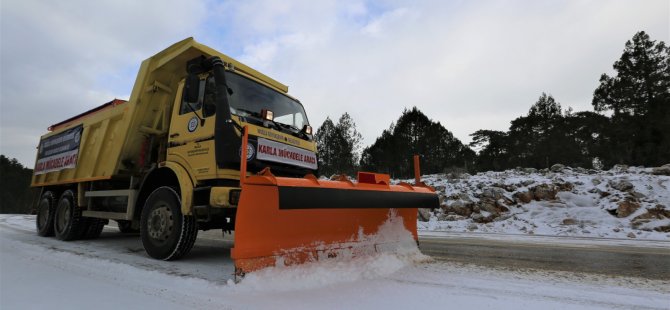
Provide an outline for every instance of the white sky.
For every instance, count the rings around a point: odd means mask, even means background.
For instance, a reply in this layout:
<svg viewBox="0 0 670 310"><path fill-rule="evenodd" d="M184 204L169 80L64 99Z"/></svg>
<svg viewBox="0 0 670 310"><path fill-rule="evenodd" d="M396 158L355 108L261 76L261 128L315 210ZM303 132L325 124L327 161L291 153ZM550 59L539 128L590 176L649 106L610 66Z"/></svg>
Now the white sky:
<svg viewBox="0 0 670 310"><path fill-rule="evenodd" d="M614 1L347 1L213 1L65 1L5 0L0 3L0 152L30 167L34 165L35 147L48 126L115 98L128 98L140 62L169 45L188 36L240 60L288 85L291 94L303 102L313 127L317 128L328 115L335 120L348 111L355 120L367 146L397 119L405 107L416 106L434 120L439 121L465 143L470 141L469 134L479 129L507 130L510 120L526 113L542 92L550 93L565 107L573 107L576 111L592 109L590 102L601 73L612 72L611 65L620 57L625 41L641 30L648 32L653 40L670 41L670 0Z"/></svg>

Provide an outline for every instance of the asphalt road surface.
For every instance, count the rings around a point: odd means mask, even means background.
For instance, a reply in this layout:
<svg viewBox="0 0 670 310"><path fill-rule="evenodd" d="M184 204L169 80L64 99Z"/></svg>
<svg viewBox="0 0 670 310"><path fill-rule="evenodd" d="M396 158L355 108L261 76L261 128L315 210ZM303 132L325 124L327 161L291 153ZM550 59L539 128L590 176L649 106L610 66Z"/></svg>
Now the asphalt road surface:
<svg viewBox="0 0 670 310"><path fill-rule="evenodd" d="M629 239L594 238L489 234L476 233L421 233L419 243L421 251L437 260L474 264L489 267L499 267L513 269L526 268L599 274L611 276L625 276L661 280L670 280L670 241L653 241ZM222 239L220 231L201 232L199 243L213 246ZM225 235L226 246L231 247L230 235Z"/></svg>
<svg viewBox="0 0 670 310"><path fill-rule="evenodd" d="M423 253L440 260L469 263L490 267L517 268L528 268L601 274L615 276L627 276L663 280L670 280L670 241L654 241L590 238L568 238L564 237L497 235L491 234L443 233L420 237L420 248Z"/></svg>

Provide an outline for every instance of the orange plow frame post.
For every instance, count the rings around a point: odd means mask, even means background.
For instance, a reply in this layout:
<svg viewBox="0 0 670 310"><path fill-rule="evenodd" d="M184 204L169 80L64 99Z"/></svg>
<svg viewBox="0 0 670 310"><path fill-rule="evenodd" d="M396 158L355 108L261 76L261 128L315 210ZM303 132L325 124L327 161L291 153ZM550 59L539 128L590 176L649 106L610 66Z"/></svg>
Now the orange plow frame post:
<svg viewBox="0 0 670 310"><path fill-rule="evenodd" d="M438 208L438 198L433 189L419 181L417 159L415 157L415 177L418 182L415 186L405 183L390 185L389 175L362 172L358 172L358 182L354 183L342 176L338 181L320 180L310 174L302 178L276 177L267 169L257 175L246 177L246 162L242 160L240 171L241 194L236 215L234 248L230 251L236 267L236 276L277 264L292 265L331 256L333 247L349 247L356 242L356 236L375 234L380 226L389 219L390 209L395 209L396 216L402 218L403 225L417 241L417 208ZM245 126L243 133L241 158L246 158L247 130Z"/></svg>

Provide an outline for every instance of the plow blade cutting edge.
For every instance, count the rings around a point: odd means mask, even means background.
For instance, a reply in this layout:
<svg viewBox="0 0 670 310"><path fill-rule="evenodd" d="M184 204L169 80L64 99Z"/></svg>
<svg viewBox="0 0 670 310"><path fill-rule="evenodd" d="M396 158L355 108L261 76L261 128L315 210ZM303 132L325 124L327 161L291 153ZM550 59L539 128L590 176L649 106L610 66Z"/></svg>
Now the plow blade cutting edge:
<svg viewBox="0 0 670 310"><path fill-rule="evenodd" d="M340 181L319 180L311 175L300 178L276 177L267 170L258 175L246 177L242 174L242 189L236 216L234 244L231 255L235 262L236 274L240 275L269 266L297 264L328 257L375 252L392 243L401 241L385 239L381 242L370 242L366 237L377 233L380 227L388 221L402 222L403 228L411 233L412 242L417 241L417 208L438 208L438 198L433 189L420 182L415 186L405 183L389 185L389 175L359 172L356 184L343 177ZM246 173L246 166L243 162L240 173Z"/></svg>

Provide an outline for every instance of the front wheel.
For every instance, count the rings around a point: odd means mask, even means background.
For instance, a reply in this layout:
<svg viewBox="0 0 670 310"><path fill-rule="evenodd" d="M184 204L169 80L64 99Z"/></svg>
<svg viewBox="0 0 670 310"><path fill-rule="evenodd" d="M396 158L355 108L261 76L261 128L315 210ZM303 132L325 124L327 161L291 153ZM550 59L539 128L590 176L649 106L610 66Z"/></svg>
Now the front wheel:
<svg viewBox="0 0 670 310"><path fill-rule="evenodd" d="M181 211L181 203L179 195L171 187L160 187L152 192L149 196L142 211L140 225L140 230L142 242L146 251L151 257L164 260L175 260L180 258L188 253L194 245L198 233L196 219L192 216L183 215Z"/></svg>

